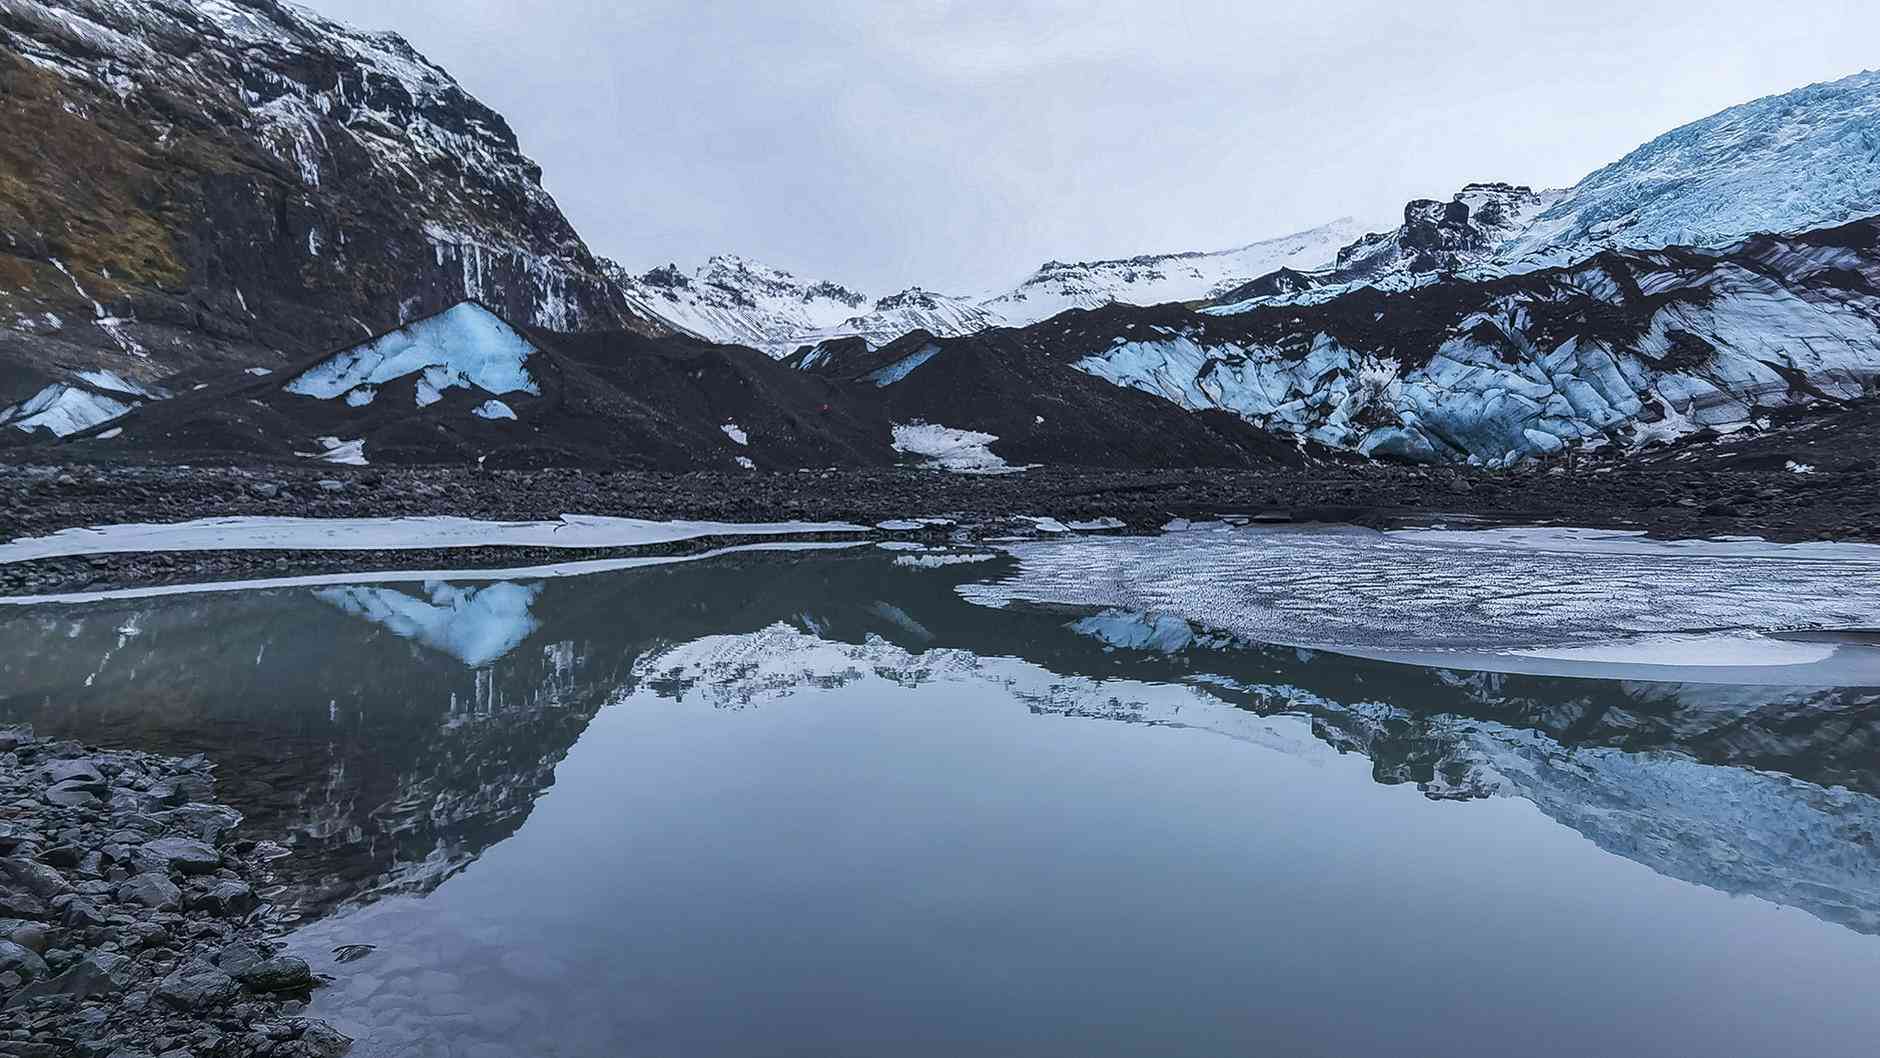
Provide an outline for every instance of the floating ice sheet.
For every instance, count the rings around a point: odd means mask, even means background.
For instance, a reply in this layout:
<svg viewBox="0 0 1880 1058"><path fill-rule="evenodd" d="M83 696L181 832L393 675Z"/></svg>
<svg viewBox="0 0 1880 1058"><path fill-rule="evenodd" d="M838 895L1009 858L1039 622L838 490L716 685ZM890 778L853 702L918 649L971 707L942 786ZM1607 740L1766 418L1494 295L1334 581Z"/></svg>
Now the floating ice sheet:
<svg viewBox="0 0 1880 1058"><path fill-rule="evenodd" d="M451 516L396 518L348 518L240 517L207 519L171 524L129 524L64 530L52 535L0 544L0 563L77 555L171 551L310 550L348 551L521 546L574 549L641 546L704 538L866 532L866 527L843 522L802 522L736 523L701 521L656 521L598 516L566 515L556 521L494 522Z"/></svg>
<svg viewBox="0 0 1880 1058"><path fill-rule="evenodd" d="M1769 642L1758 633L1779 629L1880 627L1880 546L1834 544L1777 545L1762 541L1654 541L1636 535L1577 530L1422 531L1386 533L1350 528L1258 528L1235 530L1222 527L1147 537L1078 537L1011 545L1019 571L1001 582L960 586L965 597L987 605L1060 604L1174 615L1249 639L1435 664L1445 652L1469 656L1468 667L1577 674L1614 666L1751 669L1807 666L1822 660L1819 644Z"/></svg>

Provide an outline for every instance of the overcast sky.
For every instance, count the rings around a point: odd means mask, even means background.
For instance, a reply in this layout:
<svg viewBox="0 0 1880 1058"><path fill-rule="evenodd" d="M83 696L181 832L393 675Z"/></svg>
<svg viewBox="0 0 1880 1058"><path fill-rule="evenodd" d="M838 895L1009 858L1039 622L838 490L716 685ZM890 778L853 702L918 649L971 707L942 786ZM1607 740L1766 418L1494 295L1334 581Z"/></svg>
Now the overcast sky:
<svg viewBox="0 0 1880 1058"><path fill-rule="evenodd" d="M308 0L319 11L363 27L395 29L511 122L560 204L593 249L638 270L671 260L689 268L713 253L733 252L878 295L912 284L965 293L1014 283L1041 262L1232 246L1347 216L1382 222L1413 197L1446 197L1472 179L1565 186L1652 136L1735 103L1880 64L1880 5L1866 0L1324 0L1314 3L1002 0L806 0L800 3L717 3L701 0Z"/></svg>

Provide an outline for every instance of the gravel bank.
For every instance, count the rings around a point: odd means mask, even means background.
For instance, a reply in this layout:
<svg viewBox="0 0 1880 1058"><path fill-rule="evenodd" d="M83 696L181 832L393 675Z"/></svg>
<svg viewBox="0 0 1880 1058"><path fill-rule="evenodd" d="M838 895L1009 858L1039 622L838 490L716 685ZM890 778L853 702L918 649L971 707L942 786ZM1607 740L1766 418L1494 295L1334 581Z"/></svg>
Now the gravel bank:
<svg viewBox="0 0 1880 1058"><path fill-rule="evenodd" d="M87 747L74 741L35 739L29 729L0 729L0 1055L26 1058L248 1057L335 1058L349 1050L350 1040L323 1022L299 1016L318 981L305 961L268 940L262 899L279 847L235 836L242 815L215 800L212 767L203 759Z"/></svg>
<svg viewBox="0 0 1880 1058"><path fill-rule="evenodd" d="M1880 540L1880 470L1872 460L1815 459L1806 473L1793 471L1785 454L1751 458L1734 467L1712 448L1700 459L1606 460L1495 474L1447 469L1324 463L1299 468L1121 471L1049 467L1003 476L958 475L907 468L758 474L601 472L574 469L485 473L458 467L419 468L94 466L0 466L0 538L39 535L68 527L127 522L167 522L230 515L341 517L436 514L498 519L553 519L565 513L741 522L806 519L865 523L923 515L950 515L970 538L1030 532L1014 515L1050 516L1065 521L1115 517L1134 530L1154 530L1174 518L1203 518L1230 513L1383 527L1436 521L1575 525L1635 529L1673 538L1748 534L1776 540ZM100 557L19 563L0 568L0 594L28 594L279 571L309 572L570 560L598 555L546 549L496 548L448 553L212 553ZM1730 454L1757 457L1749 445Z"/></svg>

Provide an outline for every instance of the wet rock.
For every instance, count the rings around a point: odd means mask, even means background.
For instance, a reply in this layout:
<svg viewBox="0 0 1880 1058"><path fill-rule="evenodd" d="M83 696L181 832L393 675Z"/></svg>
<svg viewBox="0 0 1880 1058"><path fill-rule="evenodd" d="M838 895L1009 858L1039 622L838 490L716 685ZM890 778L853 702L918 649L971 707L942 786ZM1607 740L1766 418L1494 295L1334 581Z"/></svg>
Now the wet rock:
<svg viewBox="0 0 1880 1058"><path fill-rule="evenodd" d="M143 873L118 888L117 897L120 902L134 904L155 910L177 910L182 904L182 893L166 874Z"/></svg>
<svg viewBox="0 0 1880 1058"><path fill-rule="evenodd" d="M82 897L78 897L64 904L59 915L59 922L68 929L80 929L106 925L109 919L93 902Z"/></svg>
<svg viewBox="0 0 1880 1058"><path fill-rule="evenodd" d="M0 916L18 919L44 919L50 916L50 910L44 902L31 893L0 885Z"/></svg>
<svg viewBox="0 0 1880 1058"><path fill-rule="evenodd" d="M105 781L104 775L94 760L87 758L56 760L43 766L41 770L47 782L55 785L74 780L82 780L100 788L104 787Z"/></svg>
<svg viewBox="0 0 1880 1058"><path fill-rule="evenodd" d="M154 864L143 869L163 871L173 869L189 874L202 874L212 872L221 866L221 854L203 841L176 837L164 837L149 841L132 852L132 861L140 866Z"/></svg>
<svg viewBox="0 0 1880 1058"><path fill-rule="evenodd" d="M324 1022L312 1021L306 1024L297 1042L299 1054L308 1058L342 1058L351 1047L353 1040Z"/></svg>
<svg viewBox="0 0 1880 1058"><path fill-rule="evenodd" d="M214 959L217 966L232 975L238 976L261 963L267 957L252 945L245 942L234 942L223 948Z"/></svg>
<svg viewBox="0 0 1880 1058"><path fill-rule="evenodd" d="M219 916L228 916L244 914L256 907L258 902L251 886L242 881L225 879L212 882L205 888L192 891L187 900L188 909L206 911Z"/></svg>
<svg viewBox="0 0 1880 1058"><path fill-rule="evenodd" d="M6 939L42 955L49 947L49 933L44 925L31 922L16 922L4 931Z"/></svg>
<svg viewBox="0 0 1880 1058"><path fill-rule="evenodd" d="M85 956L57 975L32 983L14 995L7 1005L7 1009L14 1009L41 998L61 996L76 1000L116 994L129 986L135 978L135 964L128 958L108 952L95 952Z"/></svg>
<svg viewBox="0 0 1880 1058"><path fill-rule="evenodd" d="M103 802L94 791L92 785L85 780L71 780L48 788L43 796L48 803L70 808L85 809L95 809L103 807Z"/></svg>
<svg viewBox="0 0 1880 1058"><path fill-rule="evenodd" d="M228 1001L238 994L239 988L234 978L206 960L196 958L166 977L159 985L156 994L158 998L178 1010L191 1011Z"/></svg>
<svg viewBox="0 0 1880 1058"><path fill-rule="evenodd" d="M188 800L187 794L172 780L152 784L146 792L147 797L157 805L181 805Z"/></svg>
<svg viewBox="0 0 1880 1058"><path fill-rule="evenodd" d="M261 961L244 969L238 976L240 981L255 991L264 993L305 991L312 988L315 982L309 965L305 960L295 956L275 956Z"/></svg>
<svg viewBox="0 0 1880 1058"><path fill-rule="evenodd" d="M49 968L40 954L11 940L0 940L0 972L10 971L18 974L26 981L36 980L47 975Z"/></svg>
<svg viewBox="0 0 1880 1058"><path fill-rule="evenodd" d="M50 865L19 857L0 858L0 878L5 878L8 884L23 889L44 900L73 892L73 886L58 870Z"/></svg>
<svg viewBox="0 0 1880 1058"><path fill-rule="evenodd" d="M240 812L227 806L197 802L193 802L175 808L171 813L171 822L173 826L192 832L207 843L216 844L221 836L239 826L243 818Z"/></svg>

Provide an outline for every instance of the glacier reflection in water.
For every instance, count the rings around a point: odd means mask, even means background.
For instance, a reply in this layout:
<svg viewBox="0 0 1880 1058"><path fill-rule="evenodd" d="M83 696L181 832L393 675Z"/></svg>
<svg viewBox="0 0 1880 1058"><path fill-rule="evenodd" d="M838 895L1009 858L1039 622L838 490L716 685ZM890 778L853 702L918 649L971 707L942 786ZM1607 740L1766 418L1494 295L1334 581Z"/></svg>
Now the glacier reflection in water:
<svg viewBox="0 0 1880 1058"><path fill-rule="evenodd" d="M1863 988L1880 966L1879 693L1868 687L1568 678L1398 664L1257 642L1159 610L1016 597L1028 574L1012 561L913 565L867 553L747 556L532 583L331 586L41 607L0 615L0 717L91 740L210 752L252 832L287 841L277 912L308 951L372 942L372 957L338 967L315 1009L360 1034L359 1054L500 1054L751 1053L1770 1053L1805 1038L1812 1054L1863 1053L1880 1021ZM1003 590L1003 610L969 602Z"/></svg>

